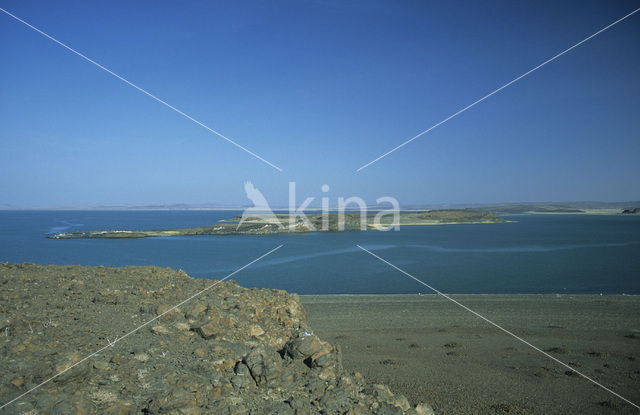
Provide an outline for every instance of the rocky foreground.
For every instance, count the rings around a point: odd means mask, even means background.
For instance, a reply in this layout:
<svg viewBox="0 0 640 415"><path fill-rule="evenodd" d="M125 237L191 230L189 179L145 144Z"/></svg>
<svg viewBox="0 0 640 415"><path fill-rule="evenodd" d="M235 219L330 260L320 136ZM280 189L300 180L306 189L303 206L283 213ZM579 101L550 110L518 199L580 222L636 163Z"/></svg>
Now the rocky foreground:
<svg viewBox="0 0 640 415"><path fill-rule="evenodd" d="M319 339L309 326L298 297L280 290L261 290L244 288L231 281L221 283L172 311L162 315L172 307L210 285L214 281L192 279L182 271L153 267L123 267L48 266L4 263L0 265L0 352L2 356L0 375L0 406L68 368L99 349L105 349L2 409L0 413L31 414L205 414L433 414L430 406L423 404L412 407L404 396L391 392L387 386L367 384L359 373L346 373L342 365L340 348ZM126 337L133 329L160 315L157 319Z"/></svg>

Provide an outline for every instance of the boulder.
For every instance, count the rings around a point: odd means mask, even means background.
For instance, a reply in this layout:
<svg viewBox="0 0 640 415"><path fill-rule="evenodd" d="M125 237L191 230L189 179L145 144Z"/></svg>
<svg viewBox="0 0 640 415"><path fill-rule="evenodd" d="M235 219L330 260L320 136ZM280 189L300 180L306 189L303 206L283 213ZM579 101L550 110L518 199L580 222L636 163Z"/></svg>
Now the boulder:
<svg viewBox="0 0 640 415"><path fill-rule="evenodd" d="M279 354L274 350L269 347L257 347L253 349L244 357L243 362L248 368L253 378L258 386L271 384L278 379L282 374L282 360Z"/></svg>

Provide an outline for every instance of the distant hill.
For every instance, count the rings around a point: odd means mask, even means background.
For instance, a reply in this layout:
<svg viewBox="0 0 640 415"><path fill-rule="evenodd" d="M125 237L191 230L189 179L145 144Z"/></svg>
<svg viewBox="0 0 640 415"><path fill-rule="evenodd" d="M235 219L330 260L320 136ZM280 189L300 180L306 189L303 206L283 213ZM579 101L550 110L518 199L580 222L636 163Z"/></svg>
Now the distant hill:
<svg viewBox="0 0 640 415"><path fill-rule="evenodd" d="M509 214L536 213L597 213L620 214L624 211L636 206L640 206L640 202L607 202L585 201L583 202L562 202L534 203L507 203L499 204L477 205L473 208L478 210L492 212L498 215Z"/></svg>

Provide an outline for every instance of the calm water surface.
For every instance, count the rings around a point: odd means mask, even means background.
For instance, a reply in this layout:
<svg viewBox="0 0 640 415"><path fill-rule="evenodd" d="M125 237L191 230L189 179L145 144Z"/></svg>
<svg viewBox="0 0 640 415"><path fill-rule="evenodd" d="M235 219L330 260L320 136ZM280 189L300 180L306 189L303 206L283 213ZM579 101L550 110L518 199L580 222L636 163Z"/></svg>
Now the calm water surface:
<svg viewBox="0 0 640 415"><path fill-rule="evenodd" d="M278 288L303 294L332 293L409 293L428 292L426 288L358 249L354 244L360 244L441 291L453 293L617 293L640 294L640 217L581 215L519 215L506 218L517 222L501 224L431 226L404 227L400 232L377 232L312 233L304 235L171 237L119 240L50 240L45 235L56 232L109 229L157 229L209 225L240 212L216 211L0 211L0 261L58 264L109 265L156 265L183 269L193 277L221 278L280 244L285 245L275 253L234 276L235 280L245 286Z"/></svg>

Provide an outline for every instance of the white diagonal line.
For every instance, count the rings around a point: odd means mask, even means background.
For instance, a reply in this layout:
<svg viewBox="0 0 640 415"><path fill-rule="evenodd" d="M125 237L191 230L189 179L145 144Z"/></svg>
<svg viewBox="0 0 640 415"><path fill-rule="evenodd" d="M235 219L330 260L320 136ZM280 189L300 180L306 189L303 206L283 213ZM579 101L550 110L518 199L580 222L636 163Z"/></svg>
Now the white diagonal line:
<svg viewBox="0 0 640 415"><path fill-rule="evenodd" d="M193 122L209 131L249 154L281 172L283 171L281 168L263 158L241 145L217 131L213 129L159 98L121 76L117 74L100 64L46 33L2 8L0 10L9 16L18 21L70 51L122 81L167 107Z"/></svg>
<svg viewBox="0 0 640 415"><path fill-rule="evenodd" d="M405 271L386 260L359 245L356 245L357 247L388 265L426 287L473 314L495 327L511 336L530 347L565 367L612 394L640 410L640 406L627 399L570 366L525 340L506 329L502 327L485 317L431 286L427 284Z"/></svg>
<svg viewBox="0 0 640 415"><path fill-rule="evenodd" d="M446 122L469 109L488 98L549 63L553 61L603 32L634 14L640 10L640 7L589 36L565 50L561 52L530 70L517 77L488 94L439 122L385 153L357 169L356 173L362 170L399 149Z"/></svg>
<svg viewBox="0 0 640 415"><path fill-rule="evenodd" d="M248 267L281 248L282 244L241 267L219 280L179 303L169 309L132 330L121 337L117 338L112 341L107 338L108 344L102 348L87 356L67 368L28 390L15 398L0 406L0 410L4 408L44 385L78 365L103 351L108 348L114 346L115 344L168 313L210 289Z"/></svg>

